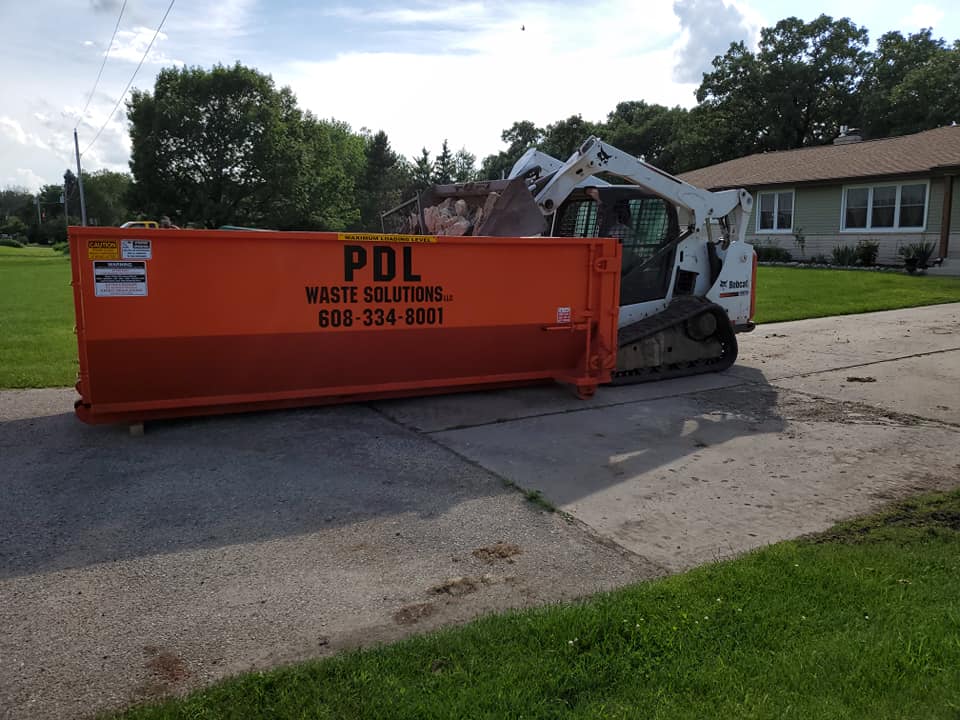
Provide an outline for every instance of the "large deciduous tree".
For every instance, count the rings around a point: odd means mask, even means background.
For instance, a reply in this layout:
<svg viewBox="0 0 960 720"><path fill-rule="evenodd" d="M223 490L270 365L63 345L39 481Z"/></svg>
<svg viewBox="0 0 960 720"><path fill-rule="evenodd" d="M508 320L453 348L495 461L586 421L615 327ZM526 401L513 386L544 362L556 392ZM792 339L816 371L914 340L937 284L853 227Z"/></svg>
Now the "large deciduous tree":
<svg viewBox="0 0 960 720"><path fill-rule="evenodd" d="M824 14L808 23L794 17L783 19L773 27L762 29L758 52L753 54L743 43L734 43L724 55L714 59L712 72L706 74L697 92L698 101L726 131L719 139L722 156L735 157L757 150L780 150L827 142L835 137L841 125L859 124L858 89L869 59L867 30L844 18L836 20Z"/></svg>
<svg viewBox="0 0 960 720"><path fill-rule="evenodd" d="M863 129L866 135L873 138L917 132L956 119L960 89L960 45L948 48L943 39L934 39L929 28L905 37L898 31L889 32L880 37L864 79L862 91Z"/></svg>
<svg viewBox="0 0 960 720"><path fill-rule="evenodd" d="M658 104L650 105L643 101L629 101L620 103L609 115L605 126L598 130L607 142L668 172L677 172L680 150L677 146L678 139L688 114L687 110L680 107L668 108Z"/></svg>
<svg viewBox="0 0 960 720"><path fill-rule="evenodd" d="M218 65L209 70L196 67L163 69L158 75L153 92L135 90L127 104L132 146L131 168L136 182L137 199L143 208L155 216L167 214L179 221L213 228L222 224L283 225L290 221L291 199L297 197L301 172L305 164L304 123L293 94L288 88L278 90L269 76L237 64L231 67Z"/></svg>
<svg viewBox="0 0 960 720"><path fill-rule="evenodd" d="M566 160L590 136L598 133L601 127L594 123L583 120L582 116L578 114L548 125L543 132L543 138L539 146L540 150L562 161Z"/></svg>
<svg viewBox="0 0 960 720"><path fill-rule="evenodd" d="M90 225L115 226L133 218L131 207L133 184L132 177L126 173L115 172L103 169L89 174L84 173L84 188L87 213Z"/></svg>
<svg viewBox="0 0 960 720"><path fill-rule="evenodd" d="M481 179L493 180L505 177L525 151L532 147L537 147L542 140L544 131L536 126L532 121L517 121L509 128L502 131L501 136L502 141L508 144L507 150L495 154L489 155L483 160L478 174Z"/></svg>

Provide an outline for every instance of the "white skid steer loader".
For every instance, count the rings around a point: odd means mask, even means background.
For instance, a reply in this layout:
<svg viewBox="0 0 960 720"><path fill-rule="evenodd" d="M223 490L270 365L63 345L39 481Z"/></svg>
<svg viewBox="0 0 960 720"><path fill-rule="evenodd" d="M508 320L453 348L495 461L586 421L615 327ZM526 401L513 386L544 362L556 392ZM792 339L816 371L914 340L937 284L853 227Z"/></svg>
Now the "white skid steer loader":
<svg viewBox="0 0 960 720"><path fill-rule="evenodd" d="M734 363L737 353L736 333L753 330L756 284L756 254L744 238L753 199L745 189L711 192L693 186L592 136L564 163L533 148L519 159L505 180L433 186L414 199L382 214L383 232L444 235L591 237L616 237L622 242L621 289L617 363L613 383L624 384L724 370Z"/></svg>

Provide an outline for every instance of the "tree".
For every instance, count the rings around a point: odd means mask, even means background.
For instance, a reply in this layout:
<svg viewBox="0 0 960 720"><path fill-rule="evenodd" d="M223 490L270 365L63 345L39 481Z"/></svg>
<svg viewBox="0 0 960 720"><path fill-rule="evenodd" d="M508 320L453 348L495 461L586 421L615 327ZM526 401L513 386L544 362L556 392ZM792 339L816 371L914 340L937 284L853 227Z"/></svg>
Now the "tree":
<svg viewBox="0 0 960 720"><path fill-rule="evenodd" d="M35 225L37 216L35 201L35 196L25 188L19 187L9 187L0 191L0 220L16 217L28 226Z"/></svg>
<svg viewBox="0 0 960 720"><path fill-rule="evenodd" d="M808 23L794 17L782 20L771 28L762 28L758 53L754 54L741 43L733 43L725 54L714 59L712 72L705 74L696 99L708 112L710 121L725 131L715 140L720 155L727 159L762 150L779 150L829 142L836 136L841 124L855 125L859 120L858 88L869 57L866 51L867 31L845 18L836 21L825 14Z"/></svg>
<svg viewBox="0 0 960 720"><path fill-rule="evenodd" d="M543 133L543 138L539 145L540 150L562 161L570 157L589 136L597 134L600 129L599 125L585 120L578 114L547 126Z"/></svg>
<svg viewBox="0 0 960 720"><path fill-rule="evenodd" d="M679 149L675 146L682 127L687 120L688 112L680 107L670 108L660 105L650 105L643 101L620 102L614 111L609 114L607 121L601 132L609 143L668 172L676 172Z"/></svg>
<svg viewBox="0 0 960 720"><path fill-rule="evenodd" d="M14 215L12 215L4 219L0 219L0 235L10 235L17 239L27 235L28 228L27 224L20 218Z"/></svg>
<svg viewBox="0 0 960 720"><path fill-rule="evenodd" d="M415 159L412 170L413 189L418 193L433 184L433 164L430 159L430 153L424 146L420 156Z"/></svg>
<svg viewBox="0 0 960 720"><path fill-rule="evenodd" d="M511 127L502 131L501 136L502 141L508 144L508 149L484 158L478 175L482 179L499 179L507 175L515 163L529 148L537 146L543 138L543 130L530 121L520 121L514 123Z"/></svg>
<svg viewBox="0 0 960 720"><path fill-rule="evenodd" d="M454 180L458 183L463 183L470 182L477 179L476 156L468 151L463 146L455 155L453 159L454 173Z"/></svg>
<svg viewBox="0 0 960 720"><path fill-rule="evenodd" d="M364 156L365 141L363 137L352 132L348 124L334 120L318 120L308 113L301 124L301 166L299 174L295 177L291 194L278 199L276 226L280 229L299 229L342 230L360 226L359 189L366 160Z"/></svg>
<svg viewBox="0 0 960 720"><path fill-rule="evenodd" d="M544 136L544 130L535 126L531 121L518 121L501 133L501 140L508 144L507 154L518 158L529 148L538 146Z"/></svg>
<svg viewBox="0 0 960 720"><path fill-rule="evenodd" d="M873 53L863 82L862 128L867 137L882 137L916 132L953 121L957 106L957 85L960 80L957 69L958 47L948 48L943 39L933 39L931 29L924 29L905 38L900 32L889 32L881 36Z"/></svg>
<svg viewBox="0 0 960 720"><path fill-rule="evenodd" d="M404 182L403 169L400 157L391 149L387 134L381 130L367 139L364 152L365 164L362 181L359 190L361 228L368 231L380 231L380 213L398 205L402 200L401 194Z"/></svg>
<svg viewBox="0 0 960 720"><path fill-rule="evenodd" d="M139 204L153 216L169 215L181 224L194 223L212 228L224 224L271 225L287 223L292 198L308 203L299 180L305 164L303 119L290 88L276 89L271 77L239 64L229 67L217 65L208 71L198 67L161 69L152 92L135 90L127 103L132 149L130 163Z"/></svg>
<svg viewBox="0 0 960 720"><path fill-rule="evenodd" d="M447 139L444 139L441 152L434 162L432 179L435 184L449 184L453 182L455 168L454 163L453 156L449 148Z"/></svg>
<svg viewBox="0 0 960 720"><path fill-rule="evenodd" d="M129 174L104 170L100 170L84 176L84 187L88 218L90 225L117 226L132 218L131 202L133 187L133 179Z"/></svg>
<svg viewBox="0 0 960 720"><path fill-rule="evenodd" d="M63 177L64 181L63 188L63 192L66 198L67 212L73 211L75 204L79 216L80 203L77 178L73 172L68 168L65 172Z"/></svg>

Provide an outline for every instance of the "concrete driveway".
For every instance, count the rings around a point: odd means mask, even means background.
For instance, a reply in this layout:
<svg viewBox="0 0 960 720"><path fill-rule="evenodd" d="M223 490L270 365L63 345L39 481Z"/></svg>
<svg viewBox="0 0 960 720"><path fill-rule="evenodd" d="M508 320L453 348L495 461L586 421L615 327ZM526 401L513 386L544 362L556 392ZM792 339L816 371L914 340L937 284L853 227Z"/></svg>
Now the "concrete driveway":
<svg viewBox="0 0 960 720"><path fill-rule="evenodd" d="M578 401L564 388L551 387L151 424L144 438L130 438L123 428L86 427L72 417L72 390L0 392L0 718L53 718L81 716L194 688L233 673L380 642L494 611L569 599L733 554L820 528L908 493L960 484L960 304L933 307L765 326L741 340L741 360L728 373L625 388L604 388L589 402ZM539 491L564 513L549 513L509 486Z"/></svg>

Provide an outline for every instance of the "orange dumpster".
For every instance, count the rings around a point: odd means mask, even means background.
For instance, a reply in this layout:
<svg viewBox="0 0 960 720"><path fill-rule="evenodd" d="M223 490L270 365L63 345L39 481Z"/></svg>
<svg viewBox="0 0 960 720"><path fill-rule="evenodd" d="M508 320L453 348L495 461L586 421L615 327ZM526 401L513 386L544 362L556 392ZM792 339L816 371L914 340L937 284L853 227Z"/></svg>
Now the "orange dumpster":
<svg viewBox="0 0 960 720"><path fill-rule="evenodd" d="M608 382L616 360L620 249L615 239L586 239L398 236L356 233L259 232L71 227L69 234L79 356L77 415L85 422L140 422L144 420L427 394L552 380L572 384L582 397L591 395L598 384Z"/></svg>

